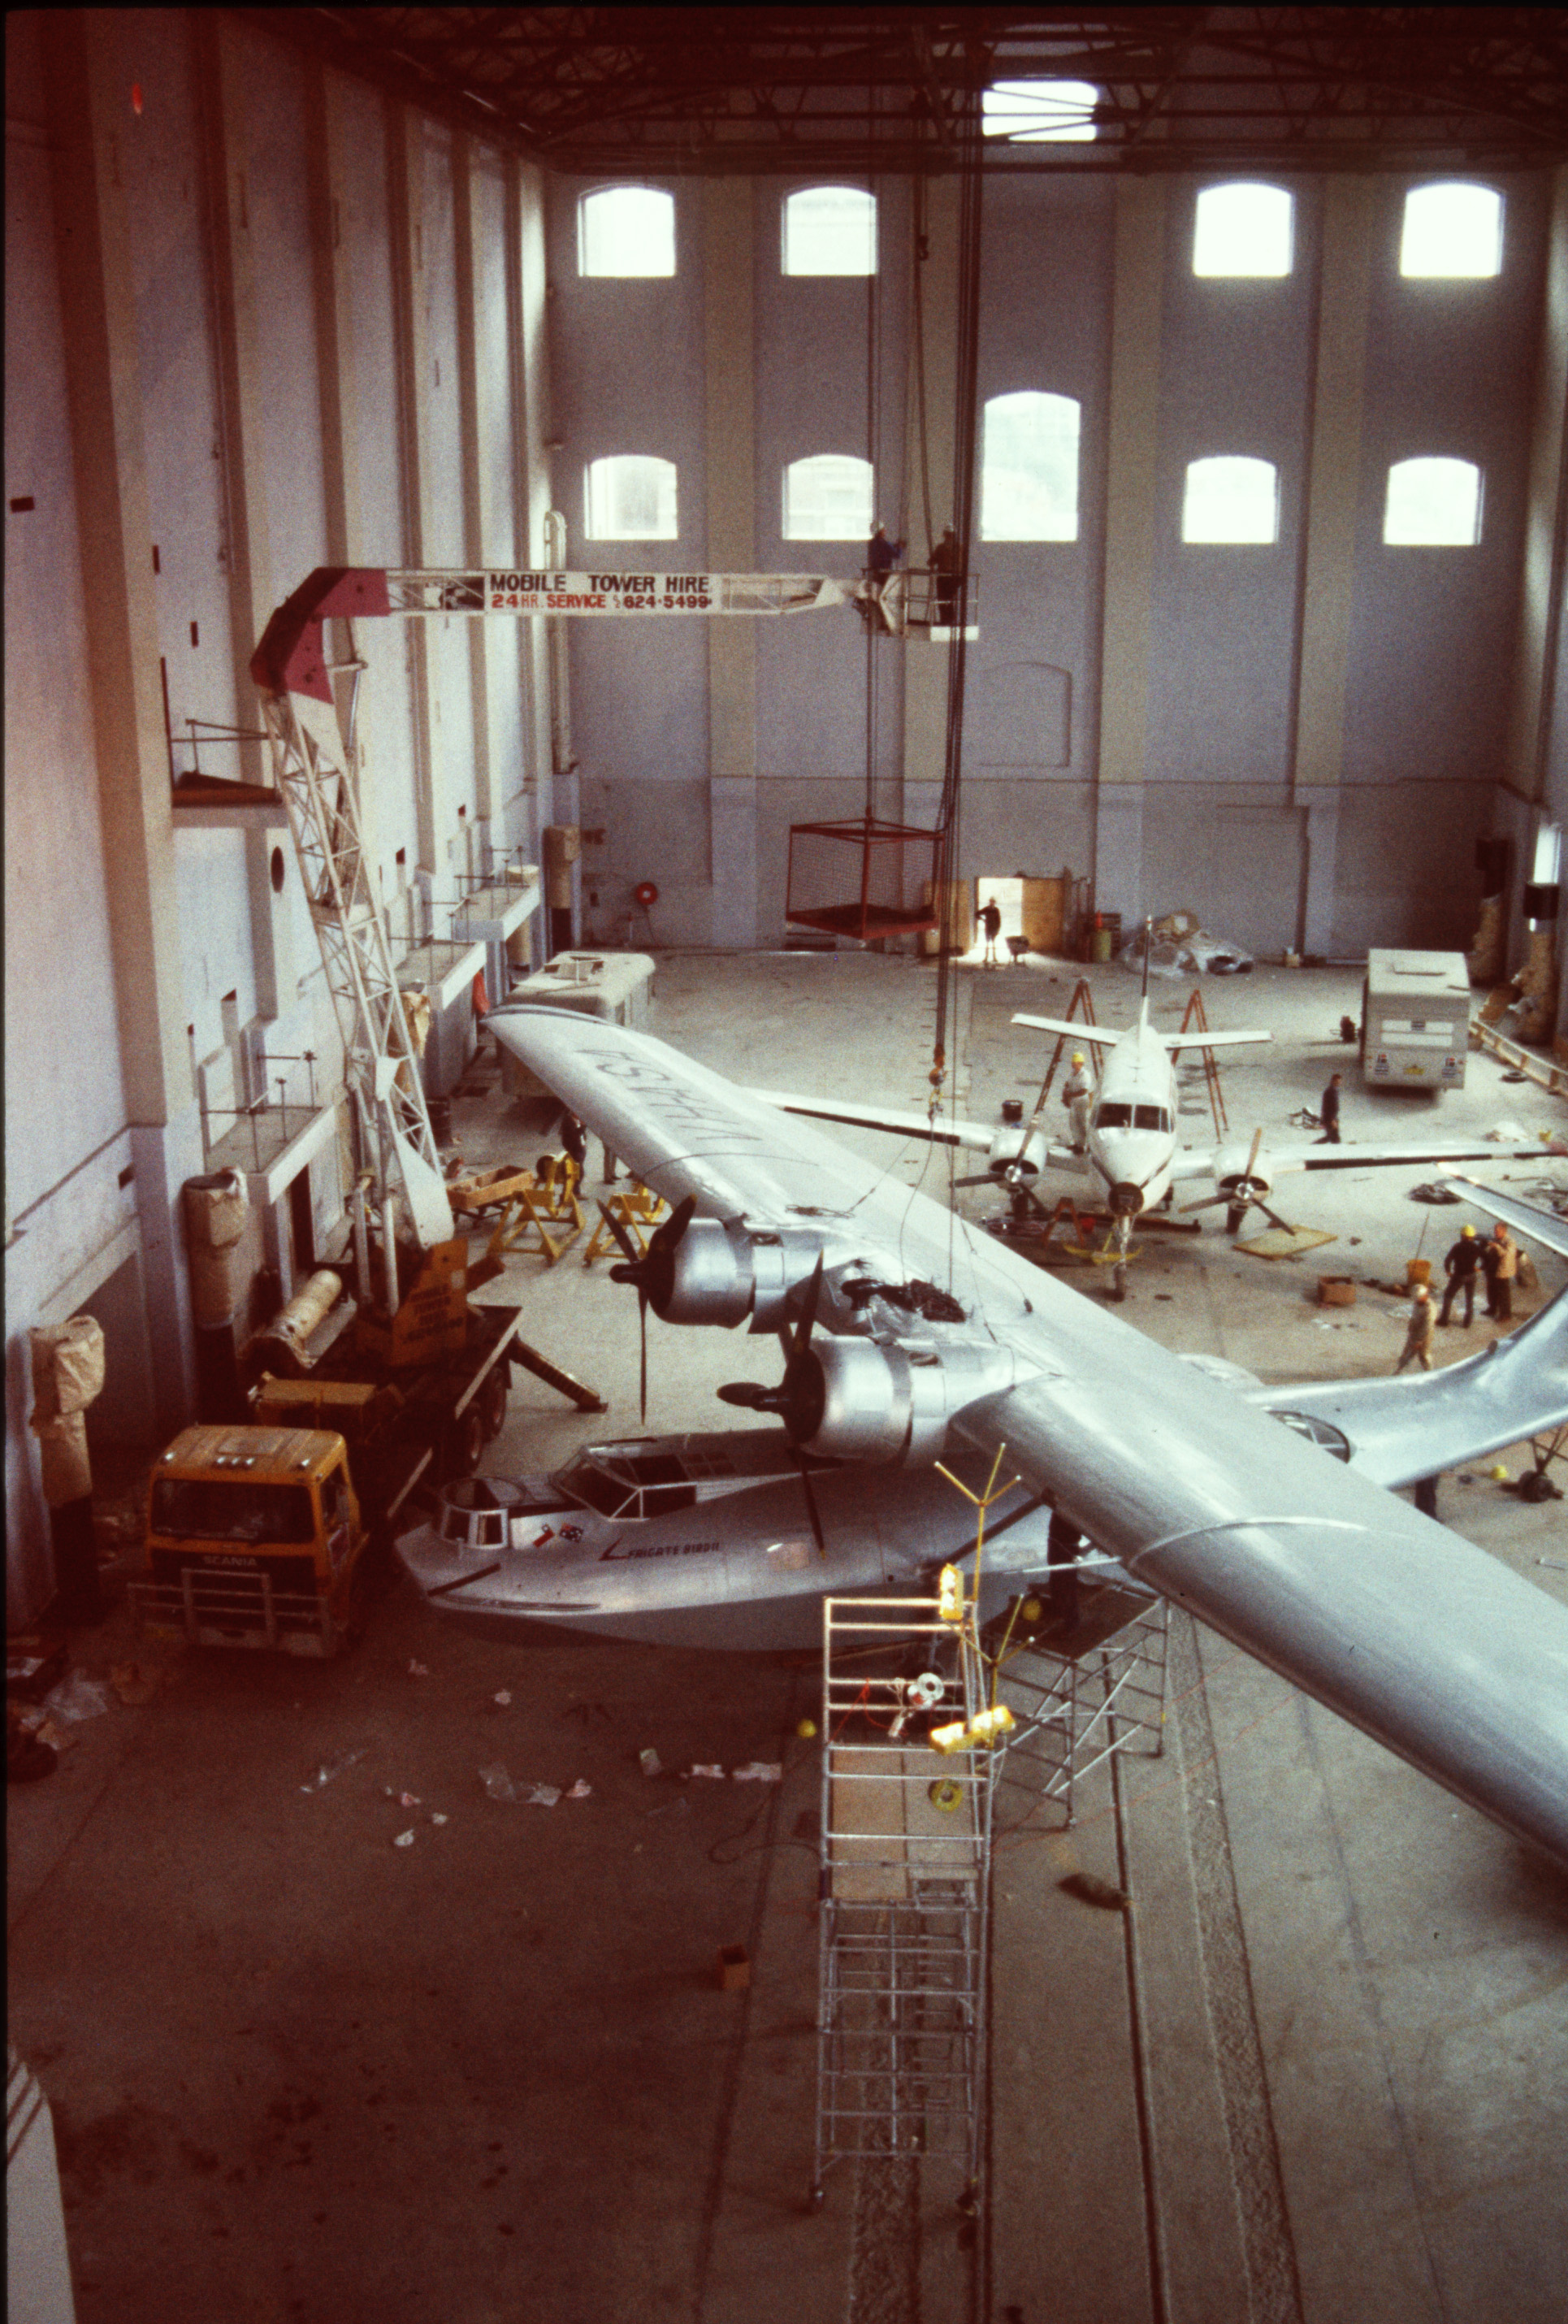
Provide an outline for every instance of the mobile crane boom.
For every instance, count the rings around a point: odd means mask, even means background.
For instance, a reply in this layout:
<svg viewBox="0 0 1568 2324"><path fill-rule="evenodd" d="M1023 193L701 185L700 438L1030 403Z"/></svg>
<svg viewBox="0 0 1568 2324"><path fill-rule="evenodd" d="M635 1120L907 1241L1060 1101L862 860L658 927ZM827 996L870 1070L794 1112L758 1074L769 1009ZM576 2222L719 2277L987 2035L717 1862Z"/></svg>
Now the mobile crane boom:
<svg viewBox="0 0 1568 2324"><path fill-rule="evenodd" d="M363 837L354 726L358 678L365 666L352 648L342 664L329 660L324 624L337 618L558 615L579 616L780 615L849 604L853 586L812 576L318 567L274 613L252 659L278 788L282 797L365 1133L376 1145L373 1166L379 1202L400 1185L416 1244L428 1254L452 1236L453 1221L397 980L388 928ZM340 669L354 675L346 731L339 720L332 678Z"/></svg>

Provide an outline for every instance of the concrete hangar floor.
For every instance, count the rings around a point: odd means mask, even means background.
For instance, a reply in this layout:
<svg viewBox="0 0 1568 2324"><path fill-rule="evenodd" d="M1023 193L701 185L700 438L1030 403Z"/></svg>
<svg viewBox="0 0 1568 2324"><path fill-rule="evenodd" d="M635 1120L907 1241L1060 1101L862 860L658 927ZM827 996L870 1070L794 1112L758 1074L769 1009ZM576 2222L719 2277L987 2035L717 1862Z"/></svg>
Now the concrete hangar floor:
<svg viewBox="0 0 1568 2324"><path fill-rule="evenodd" d="M11 2033L53 2107L80 2324L631 2324L662 2316L704 2324L1561 2324L1568 2271L1568 1882L1414 1772L1185 1618L1174 1620L1165 1756L1121 1758L1080 1783L1072 1830L1028 1795L998 1793L984 2192L973 2219L933 2166L839 2163L812 2213L819 1747L796 1732L820 1707L816 1658L705 1655L556 1636L539 1646L437 1622L405 1582L384 1597L358 1650L327 1665L171 1649L154 1700L82 1723L55 1776L9 1795ZM1338 1237L1304 1259L1272 1265L1233 1250L1212 1212L1198 1240L1146 1238L1123 1315L1168 1346L1228 1356L1272 1379L1386 1370L1403 1337L1397 1283L1418 1244L1437 1258L1467 1213L1412 1203L1417 1168L1286 1180L1276 1206ZM929 1056L934 973L913 959L846 954L661 959L652 1029L737 1078L918 1106ZM580 1443L638 1432L636 1302L576 1257L514 1259L492 1295L522 1301L524 1333L610 1399L588 1419L523 1374L485 1466L502 1474L558 1467ZM1204 984L1211 1023L1272 1027L1274 1046L1226 1057L1223 1094L1239 1133L1316 1102L1359 988L1353 973L1266 971ZM1078 971L1040 961L963 977L960 1104L977 1117L1036 1086L1048 1040L1010 1026L1014 1007L1059 1013ZM1529 1508L1482 1473L1443 1483L1443 1518L1559 1599L1568 1585L1560 1503ZM754 1368L761 1343L652 1323L648 1430L724 1425L713 1387ZM1561 1130L1561 1105L1472 1054L1465 1091L1416 1109L1346 1085L1346 1138L1428 1121ZM470 1165L533 1157L539 1119L503 1097L486 1051L454 1130ZM548 1810L493 1801L478 1773L499 1761L517 1778L592 1790ZM98 1675L138 1653L122 1610L73 1641L78 1666ZM667 1769L781 1760L780 1785L643 1776L643 1748ZM844 1139L936 1188L946 1166L867 1132ZM1136 1014L1135 981L1112 966L1089 971L1102 1022ZM1319 1271L1357 1277L1354 1308L1315 1305ZM749 1952L750 1988L720 1989L717 1949ZM1062 1886L1076 1872L1129 1894L1123 1912ZM1187 1139L1210 1134L1201 1076L1184 1101ZM1527 1314L1563 1282L1563 1263L1544 1253ZM1440 1361L1471 1352L1490 1325L1440 1335ZM1186 984L1161 987L1156 1021L1178 1023Z"/></svg>

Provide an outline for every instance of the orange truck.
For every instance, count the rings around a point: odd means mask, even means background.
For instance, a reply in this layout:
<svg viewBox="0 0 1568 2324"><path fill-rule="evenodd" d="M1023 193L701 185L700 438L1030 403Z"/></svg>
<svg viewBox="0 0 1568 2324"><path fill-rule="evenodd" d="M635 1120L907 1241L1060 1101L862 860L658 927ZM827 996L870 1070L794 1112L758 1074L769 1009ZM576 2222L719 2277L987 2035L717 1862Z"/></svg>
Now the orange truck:
<svg viewBox="0 0 1568 2324"><path fill-rule="evenodd" d="M189 1426L154 1461L147 1490L145 1573L130 1588L131 1603L144 1635L200 1644L271 1648L302 1655L330 1656L360 1627L373 1559L386 1551L413 1493L473 1470L504 1417L511 1363L554 1371L518 1338L519 1309L464 1303L457 1328L432 1359L397 1369L378 1362L373 1335L343 1344L302 1379L263 1376L251 1396L254 1423ZM600 1410L599 1399L558 1373L553 1382Z"/></svg>

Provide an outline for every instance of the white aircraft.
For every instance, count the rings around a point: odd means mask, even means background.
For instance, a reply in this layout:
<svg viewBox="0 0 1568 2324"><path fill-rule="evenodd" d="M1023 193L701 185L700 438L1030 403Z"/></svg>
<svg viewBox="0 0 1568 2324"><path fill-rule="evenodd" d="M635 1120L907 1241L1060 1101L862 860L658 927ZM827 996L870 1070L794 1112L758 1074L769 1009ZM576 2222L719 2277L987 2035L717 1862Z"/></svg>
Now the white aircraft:
<svg viewBox="0 0 1568 2324"><path fill-rule="evenodd" d="M725 1400L779 1416L794 1459L870 1471L872 1494L956 1453L1001 1460L1031 1499L1141 1586L1166 1595L1504 1826L1568 1864L1568 1609L1396 1497L1354 1463L1356 1416L1339 1420L1289 1394L1293 1426L1159 1347L935 1203L647 1035L520 1004L490 1012L495 1036L675 1210L643 1256L616 1270L663 1319L780 1334L785 1370L777 1387L739 1383ZM716 1562L695 1515L641 1545L659 1555L567 1563L521 1545L505 1547L540 1578L530 1596L539 1615L558 1592L575 1628L664 1570L694 1604L722 1593L762 1615L784 1581L809 1598L840 1585L834 1554L770 1581L768 1541ZM1559 1298L1487 1363L1514 1386L1486 1418L1497 1425L1511 1397L1530 1407L1519 1435L1568 1420L1568 1300ZM1419 1477L1462 1455L1422 1430L1407 1452ZM1373 1406L1368 1430L1392 1474L1388 1419ZM465 1539L444 1577L462 1583L478 1545ZM1563 1249L1561 1227L1541 1221L1529 1231ZM936 1523L927 1554L944 1556L945 1526ZM1019 1555L1038 1572L1039 1549L1031 1540Z"/></svg>
<svg viewBox="0 0 1568 2324"><path fill-rule="evenodd" d="M756 1090L752 1093L787 1111L986 1152L989 1179L1011 1194L1015 1217L1030 1204L1044 1211L1033 1186L1041 1171L1055 1170L1091 1179L1112 1219L1111 1297L1124 1298L1130 1239L1136 1220L1170 1204L1175 1187L1202 1181L1213 1190L1202 1201L1183 1205L1187 1213L1224 1204L1229 1232L1239 1232L1249 1207L1258 1206L1279 1227L1288 1225L1266 1200L1281 1175L1318 1170L1418 1164L1438 1166L1463 1160L1539 1159L1542 1145L1509 1149L1461 1134L1443 1139L1404 1139L1351 1145L1312 1141L1264 1145L1261 1128L1250 1139L1196 1149L1178 1147L1176 1061L1183 1050L1268 1042L1267 1031L1159 1032L1149 1024L1147 974L1137 1025L1121 1032L1020 1011L1012 1022L1056 1034L1103 1052L1098 1085L1072 1114L1075 1142L1057 1145L1041 1134L1045 1089L1028 1123L986 1124Z"/></svg>

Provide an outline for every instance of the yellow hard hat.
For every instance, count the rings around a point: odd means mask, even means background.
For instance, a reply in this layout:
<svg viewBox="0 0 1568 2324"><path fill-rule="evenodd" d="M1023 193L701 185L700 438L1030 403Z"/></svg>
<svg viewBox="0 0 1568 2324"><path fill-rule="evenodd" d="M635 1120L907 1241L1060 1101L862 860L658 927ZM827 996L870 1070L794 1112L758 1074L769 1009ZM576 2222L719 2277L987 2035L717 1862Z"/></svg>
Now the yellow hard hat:
<svg viewBox="0 0 1568 2324"><path fill-rule="evenodd" d="M1473 1238L1476 1231L1472 1224L1467 1223L1462 1228L1462 1236L1465 1238Z"/></svg>
<svg viewBox="0 0 1568 2324"><path fill-rule="evenodd" d="M1072 1056L1071 1063L1075 1066L1084 1065L1085 1061L1083 1052L1075 1051Z"/></svg>

